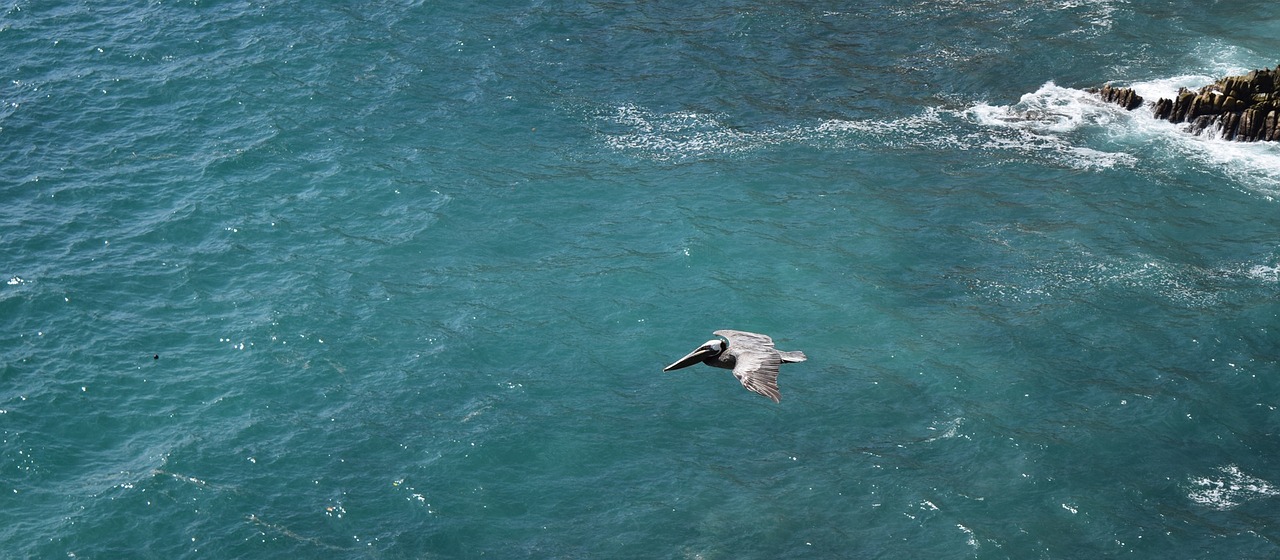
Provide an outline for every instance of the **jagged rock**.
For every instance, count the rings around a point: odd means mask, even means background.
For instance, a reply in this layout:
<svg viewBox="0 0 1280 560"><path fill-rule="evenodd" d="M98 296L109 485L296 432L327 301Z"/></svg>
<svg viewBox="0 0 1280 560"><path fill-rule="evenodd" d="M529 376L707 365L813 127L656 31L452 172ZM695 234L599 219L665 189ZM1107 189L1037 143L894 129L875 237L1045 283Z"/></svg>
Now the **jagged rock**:
<svg viewBox="0 0 1280 560"><path fill-rule="evenodd" d="M1236 128L1235 134L1241 141L1256 141L1260 139L1259 137L1263 127L1265 116L1260 114L1257 110L1251 108L1241 113L1238 124Z"/></svg>
<svg viewBox="0 0 1280 560"><path fill-rule="evenodd" d="M1089 90L1099 95L1104 101L1117 104L1123 107L1127 110L1132 110L1142 105L1143 101L1142 97L1138 95L1130 88L1113 88L1108 84L1099 89Z"/></svg>
<svg viewBox="0 0 1280 560"><path fill-rule="evenodd" d="M1206 129L1212 126L1216 119L1216 117L1211 115L1201 115L1191 120L1187 131L1198 135Z"/></svg>
<svg viewBox="0 0 1280 560"><path fill-rule="evenodd" d="M1223 139L1232 139L1236 137L1241 120L1241 113L1225 112L1219 120L1219 124ZM1244 138L1239 139L1244 140Z"/></svg>
<svg viewBox="0 0 1280 560"><path fill-rule="evenodd" d="M1196 135L1208 129L1218 133L1225 139L1243 141L1280 141L1280 65L1273 69L1254 70L1243 76L1227 76L1194 92L1181 87L1172 99L1161 98L1153 103L1152 112L1156 118L1176 123L1188 123L1188 130ZM1109 84L1091 91L1107 102L1115 103L1130 110L1143 105L1143 99L1130 88L1113 88Z"/></svg>
<svg viewBox="0 0 1280 560"><path fill-rule="evenodd" d="M1171 100L1162 98L1156 102L1153 109L1153 113L1156 118L1166 120L1168 119L1173 110L1173 101Z"/></svg>
<svg viewBox="0 0 1280 560"><path fill-rule="evenodd" d="M1173 103L1173 109L1167 120L1176 123L1185 122L1192 103L1196 96L1185 88L1180 88L1176 99Z"/></svg>
<svg viewBox="0 0 1280 560"><path fill-rule="evenodd" d="M1275 116L1280 110L1280 95L1276 90L1280 76L1280 65L1275 69L1255 70L1243 76L1228 76L1193 93L1182 87L1174 100L1161 99L1156 102L1153 109L1153 116L1175 123L1190 123L1190 131L1198 133L1214 127L1224 139L1243 141L1280 141L1280 129Z"/></svg>

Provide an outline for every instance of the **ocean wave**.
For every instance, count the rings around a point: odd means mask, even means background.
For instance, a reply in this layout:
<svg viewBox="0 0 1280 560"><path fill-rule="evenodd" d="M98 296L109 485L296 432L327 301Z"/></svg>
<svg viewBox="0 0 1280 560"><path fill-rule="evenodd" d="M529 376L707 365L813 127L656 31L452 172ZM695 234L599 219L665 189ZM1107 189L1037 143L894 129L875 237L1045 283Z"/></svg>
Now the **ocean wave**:
<svg viewBox="0 0 1280 560"><path fill-rule="evenodd" d="M1045 154L1062 164L1079 169L1103 169L1115 167L1134 167L1140 163L1136 155L1122 151L1108 151L1089 145L1092 138L1082 133L1105 130L1125 121L1128 116L1120 108L1104 103L1095 96L1083 90L1058 86L1052 82L1047 82L1035 92L1024 94L1017 103L1006 105L975 104L963 113L976 124L991 129L992 138L1012 150L1029 154Z"/></svg>
<svg viewBox="0 0 1280 560"><path fill-rule="evenodd" d="M1022 302L1055 299L1069 299L1100 289L1118 289L1153 294L1168 302L1192 308L1206 308L1221 302L1223 294L1208 283L1207 279L1218 277L1217 273L1166 262L1157 259L1127 258L1100 259L1089 254L1081 254L1079 259L1033 263L1024 269L1003 277L971 280L970 285L980 295L1001 301Z"/></svg>
<svg viewBox="0 0 1280 560"><path fill-rule="evenodd" d="M1231 464L1219 467L1216 475L1201 477L1192 477L1189 482L1191 488L1187 497L1193 502L1217 510L1229 510L1248 501L1280 495L1280 489L1267 481L1244 473L1238 466Z"/></svg>
<svg viewBox="0 0 1280 560"><path fill-rule="evenodd" d="M788 133L784 130L769 130L754 132L737 130L724 124L719 116L691 112L655 113L633 105L622 105L604 119L624 129L619 133L606 135L604 143L614 150L638 154L648 159L662 161L699 157L714 154L728 154L752 150L787 140Z"/></svg>
<svg viewBox="0 0 1280 560"><path fill-rule="evenodd" d="M1226 262L1211 266L1194 265L1147 254L1104 256L1082 249L1064 248L1051 257L1030 253L1021 253L1003 232L993 232L991 241L1020 254L1019 263L1011 268L997 269L979 277L967 278L965 282L976 297L1004 303L1033 305L1050 301L1070 301L1101 290L1122 291L1151 296L1168 304L1189 309L1207 309L1270 290L1280 282L1280 263L1261 261Z"/></svg>
<svg viewBox="0 0 1280 560"><path fill-rule="evenodd" d="M1248 143L1223 140L1212 134L1196 135L1188 132L1186 126L1157 119L1151 116L1151 105L1159 98L1171 98L1181 88L1197 89L1216 79L1206 75L1189 74L1127 84L1146 100L1143 107L1130 111L1101 101L1097 96L1082 89L1064 87L1048 82L1036 91L1024 95L1017 103L1006 106L975 105L969 112L978 123L997 129L1025 130L1028 139L1035 139L1048 145L1069 145L1070 149L1060 147L1057 151L1062 154L1075 154L1085 158L1100 157L1099 166L1109 167L1118 164L1135 167L1158 169L1174 165L1184 167L1186 163L1225 175L1248 191L1273 199L1280 195L1274 180L1280 173L1280 149L1273 143ZM1124 152L1112 153L1098 151L1088 145L1105 142L1119 144Z"/></svg>
<svg viewBox="0 0 1280 560"><path fill-rule="evenodd" d="M1050 80L1037 90L1023 95L1016 104L1002 106L979 103L967 111L979 124L997 128L1005 128L1030 131L1039 134L1062 134L1075 132L1087 126L1110 126L1123 117L1123 113L1115 110L1114 106L1102 102L1098 97L1083 90L1059 86Z"/></svg>
<svg viewBox="0 0 1280 560"><path fill-rule="evenodd" d="M901 6L886 7L889 13L901 18L935 17L939 14L965 13L979 10L1004 22L1012 22L1012 29L1024 27L1033 21L1044 19L1047 11L1057 15L1068 15L1080 25L1073 33L1096 34L1113 28L1117 5L1127 4L1126 0L1044 0L1014 4L996 1L975 2L971 0L935 0L930 2L908 3Z"/></svg>
<svg viewBox="0 0 1280 560"><path fill-rule="evenodd" d="M1275 185L1274 178L1280 174L1280 150L1276 144L1264 142L1250 143L1224 140L1212 133L1197 135L1189 133L1186 126L1152 118L1133 118L1130 132L1136 136L1156 140L1166 155L1166 159L1181 160L1219 170L1251 191L1273 199L1280 194L1280 188ZM1152 106L1159 98L1173 98L1180 88L1196 90L1215 81L1217 77L1199 74L1188 74L1137 82L1127 85L1145 100L1144 105L1134 111L1144 117L1149 117ZM1220 75L1238 75L1248 72L1242 68L1231 68Z"/></svg>
<svg viewBox="0 0 1280 560"><path fill-rule="evenodd" d="M1224 140L1219 138L1204 138L1196 136L1177 140L1175 144L1180 154L1190 160L1217 169L1248 191L1262 196L1271 202L1280 197L1280 186L1276 182L1276 177L1280 177L1280 148L1273 143L1248 143Z"/></svg>
<svg viewBox="0 0 1280 560"><path fill-rule="evenodd" d="M1280 265L1251 265L1245 273L1248 277L1271 284L1280 283Z"/></svg>
<svg viewBox="0 0 1280 560"><path fill-rule="evenodd" d="M727 116L690 112L657 113L632 105L624 105L599 118L607 123L608 132L602 132L603 142L611 150L654 161L679 161L709 157L740 155L783 146L803 146L839 150L889 149L982 150L1079 169L1095 169L1134 165L1137 159L1130 154L1081 145L1059 134L1079 127L1083 114L1072 115L1047 108L1051 105L1073 107L1047 99L1037 100L1033 97L1025 103L1046 108L1001 108L981 104L971 108L955 109L928 107L913 115L889 119L830 119L787 127L744 130L725 124ZM1108 110L1097 101L1095 115Z"/></svg>
<svg viewBox="0 0 1280 560"><path fill-rule="evenodd" d="M622 105L599 117L608 124L602 134L604 144L614 151L654 161L679 161L709 157L740 156L777 147L802 146L836 150L893 149L976 150L1081 170L1124 168L1158 170L1189 165L1238 183L1243 190L1272 200L1280 196L1274 177L1280 176L1280 148L1272 143L1248 143L1223 140L1212 135L1193 135L1182 125L1152 118L1149 106L1161 97L1172 97L1181 87L1198 88L1214 80L1207 74L1186 74L1126 84L1147 100L1146 106L1130 111L1104 101L1084 89L1061 86L1050 81L1011 104L1001 105L979 102L957 107L925 107L915 114L889 119L835 119L751 130L729 125L730 116L684 111L661 113L633 105Z"/></svg>

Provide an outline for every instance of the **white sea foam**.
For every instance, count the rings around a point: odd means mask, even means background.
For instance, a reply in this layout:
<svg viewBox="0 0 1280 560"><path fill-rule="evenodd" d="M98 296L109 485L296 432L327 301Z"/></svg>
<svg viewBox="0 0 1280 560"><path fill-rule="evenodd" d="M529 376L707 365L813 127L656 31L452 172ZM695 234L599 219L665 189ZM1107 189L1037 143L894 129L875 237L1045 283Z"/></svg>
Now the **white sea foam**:
<svg viewBox="0 0 1280 560"><path fill-rule="evenodd" d="M1058 86L1052 82L1048 82L1035 92L1024 94L1016 104L1006 106L976 105L969 111L978 123L990 126L1034 131L1040 133L1066 133L1075 131L1086 125L1109 124L1119 118L1120 114L1094 96L1082 90Z"/></svg>
<svg viewBox="0 0 1280 560"><path fill-rule="evenodd" d="M1187 496L1192 502L1218 510L1230 509L1248 501L1280 495L1280 490L1267 481L1244 473L1238 466L1232 464L1217 468L1218 474L1202 477L1194 477L1189 481L1191 489Z"/></svg>
<svg viewBox="0 0 1280 560"><path fill-rule="evenodd" d="M1087 162L1094 161L1096 167L1123 166L1184 169L1187 165L1202 167L1207 172L1223 174L1249 191L1271 199L1280 196L1276 178L1280 176L1280 148L1273 143L1249 143L1223 140L1210 133L1196 135L1187 131L1187 126L1156 119L1151 114L1151 107L1158 98L1172 98L1180 87L1196 89L1214 81L1211 76L1191 74L1128 84L1147 101L1143 107L1130 111L1102 101L1095 95L1080 89L1061 87L1050 81L1036 91L1024 95L1017 103L1006 106L976 105L969 111L977 123L997 129L1012 129L1026 132L1021 139L1025 150L1035 145L1042 146L1074 167L1088 167ZM1105 152L1089 146L1096 136L1108 138L1133 148L1121 153Z"/></svg>
<svg viewBox="0 0 1280 560"><path fill-rule="evenodd" d="M1275 63L1270 52L1257 54L1231 40L1214 37L1204 37L1192 47L1193 58L1202 61L1200 66L1194 70L1216 77L1244 74L1253 69L1266 67Z"/></svg>
<svg viewBox="0 0 1280 560"><path fill-rule="evenodd" d="M1246 273L1248 277L1257 280L1272 284L1280 282L1280 265L1253 265L1248 268Z"/></svg>
<svg viewBox="0 0 1280 560"><path fill-rule="evenodd" d="M869 147L897 149L982 150L1008 153L1029 158L1044 158L1073 168L1091 169L1131 165L1134 156L1073 144L1054 133L1076 129L1083 115L1062 115L1048 109L1012 110L981 105L971 109L957 110L929 107L917 114L899 118L855 120L831 119L810 124L749 131L737 129L724 124L725 117L688 112L657 113L629 105L620 107L602 119L623 130L604 135L604 143L613 150L657 161L667 161L740 154L785 145L807 145L830 149L863 149Z"/></svg>
<svg viewBox="0 0 1280 560"><path fill-rule="evenodd" d="M1145 99L1145 106L1134 111L1144 118L1132 118L1130 132L1140 140L1145 139L1158 143L1170 160L1189 163L1218 171L1241 184L1244 188L1272 199L1280 195L1280 189L1276 180L1280 175L1280 147L1270 142L1251 143L1223 140L1213 129L1198 135L1190 134L1185 124L1173 124L1150 116L1151 107L1160 98L1174 98L1179 88L1197 90L1218 78L1205 75L1181 75L1173 77L1133 83L1128 86ZM1221 75L1243 74L1245 70L1235 69Z"/></svg>
<svg viewBox="0 0 1280 560"><path fill-rule="evenodd" d="M965 439L971 439L968 435L959 433L959 429L964 421L964 417L957 417L945 422L934 422L928 429L939 433L924 440L927 443L943 439L948 439L958 437Z"/></svg>
<svg viewBox="0 0 1280 560"><path fill-rule="evenodd" d="M972 548L977 549L980 545L973 530L960 523L955 524L966 536L966 544Z"/></svg>
<svg viewBox="0 0 1280 560"><path fill-rule="evenodd" d="M1175 97L1180 88L1184 88L1195 91L1206 85L1214 82L1216 78L1207 75L1195 74L1189 74L1129 84L1124 86L1131 88L1149 104L1161 98L1171 99Z"/></svg>
<svg viewBox="0 0 1280 560"><path fill-rule="evenodd" d="M974 122L989 129L991 137L986 146L999 147L1030 156L1044 157L1063 165L1079 169L1100 169L1135 166L1138 162L1137 157L1129 153L1104 150L1087 145L1088 139L1080 133L1091 129L1104 130L1121 124L1130 117L1118 107L1104 103L1095 96L1082 90L1064 87L1048 82L1036 91L1023 95L1016 104L1008 105L993 105L979 103L965 111L965 115Z"/></svg>
<svg viewBox="0 0 1280 560"><path fill-rule="evenodd" d="M606 136L605 141L608 146L618 151L640 154L647 158L661 161L721 154L728 154L757 149L786 139L787 131L767 130L754 132L737 130L721 122L722 117L693 112L655 113L633 105L623 105L605 119L625 128L624 132Z"/></svg>
<svg viewBox="0 0 1280 560"><path fill-rule="evenodd" d="M891 119L831 119L783 127L745 129L728 124L730 117L686 111L658 113L633 105L623 105L600 117L609 125L602 141L613 150L657 161L666 161L746 154L778 146L804 145L836 150L876 148L892 149L983 150L1087 171L1115 168L1184 169L1189 165L1237 181L1244 190L1271 198L1280 197L1280 147L1273 143L1249 143L1220 140L1212 134L1193 135L1184 126L1153 118L1150 107L1157 98L1174 96L1180 87L1197 88L1215 79L1204 74L1188 74L1128 84L1147 100L1146 106L1130 111L1101 100L1093 93L1048 82L1009 105L978 103L963 108L925 107L917 114Z"/></svg>
<svg viewBox="0 0 1280 560"><path fill-rule="evenodd" d="M1221 169L1223 173L1250 191L1265 196L1269 201L1280 197L1280 147L1273 142L1248 143L1224 140L1214 137L1207 138L1192 137L1179 142L1182 153L1190 159Z"/></svg>

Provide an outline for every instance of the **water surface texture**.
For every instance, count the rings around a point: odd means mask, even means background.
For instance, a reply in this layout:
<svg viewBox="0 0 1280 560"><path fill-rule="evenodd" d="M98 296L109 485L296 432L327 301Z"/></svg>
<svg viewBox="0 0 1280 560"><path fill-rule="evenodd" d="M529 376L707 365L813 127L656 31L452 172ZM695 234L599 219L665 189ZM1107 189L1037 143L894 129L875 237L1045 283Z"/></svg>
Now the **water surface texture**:
<svg viewBox="0 0 1280 560"><path fill-rule="evenodd" d="M1178 126L1099 102L1084 90L1110 82L1154 98L1280 62L1280 4L1258 1L640 2L253 2L196 0L111 3L17 0L0 9L0 395L0 549L11 558L1259 558L1280 556L1280 364L1280 147L1189 136ZM662 368L725 328L766 333L810 360L782 368L780 405L744 390L728 372L701 366L664 374Z"/></svg>

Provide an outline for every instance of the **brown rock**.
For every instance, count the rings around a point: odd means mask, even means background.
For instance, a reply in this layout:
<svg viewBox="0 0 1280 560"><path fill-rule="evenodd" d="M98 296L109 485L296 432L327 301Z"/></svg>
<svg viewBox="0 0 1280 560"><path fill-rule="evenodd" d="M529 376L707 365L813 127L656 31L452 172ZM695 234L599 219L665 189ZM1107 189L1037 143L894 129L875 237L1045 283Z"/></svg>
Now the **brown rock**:
<svg viewBox="0 0 1280 560"><path fill-rule="evenodd" d="M1173 110L1173 101L1161 98L1157 101L1153 109L1154 116L1158 119L1169 120L1169 117Z"/></svg>
<svg viewBox="0 0 1280 560"><path fill-rule="evenodd" d="M1280 76L1280 65L1273 69L1254 70L1243 76L1225 77L1194 92L1181 87L1174 99L1160 99L1153 104L1153 116L1175 123L1190 123L1188 129L1196 134L1215 126L1224 138L1242 141L1280 141ZM1105 85L1100 94L1108 89Z"/></svg>
<svg viewBox="0 0 1280 560"><path fill-rule="evenodd" d="M1180 88L1176 99L1173 103L1173 109L1169 118L1170 122L1177 123L1187 122L1190 108L1192 102L1195 98L1195 94L1184 88Z"/></svg>
<svg viewBox="0 0 1280 560"><path fill-rule="evenodd" d="M1123 107L1127 110L1132 110L1142 105L1143 101L1142 97L1138 95L1130 88L1114 88L1108 84L1100 88L1092 91L1100 96L1104 101L1117 104Z"/></svg>
<svg viewBox="0 0 1280 560"><path fill-rule="evenodd" d="M1235 131L1234 138L1241 141L1257 141L1256 130L1257 121L1255 119L1255 111L1251 110L1247 110L1240 114ZM1224 138L1226 133L1224 128Z"/></svg>
<svg viewBox="0 0 1280 560"><path fill-rule="evenodd" d="M1218 121L1221 131L1221 138L1228 140L1235 139L1236 133L1240 123L1241 117L1240 113L1233 113L1229 112L1222 114Z"/></svg>
<svg viewBox="0 0 1280 560"><path fill-rule="evenodd" d="M1189 121L1188 131L1194 134L1198 134L1213 125L1216 120L1215 116L1207 115L1201 115Z"/></svg>

